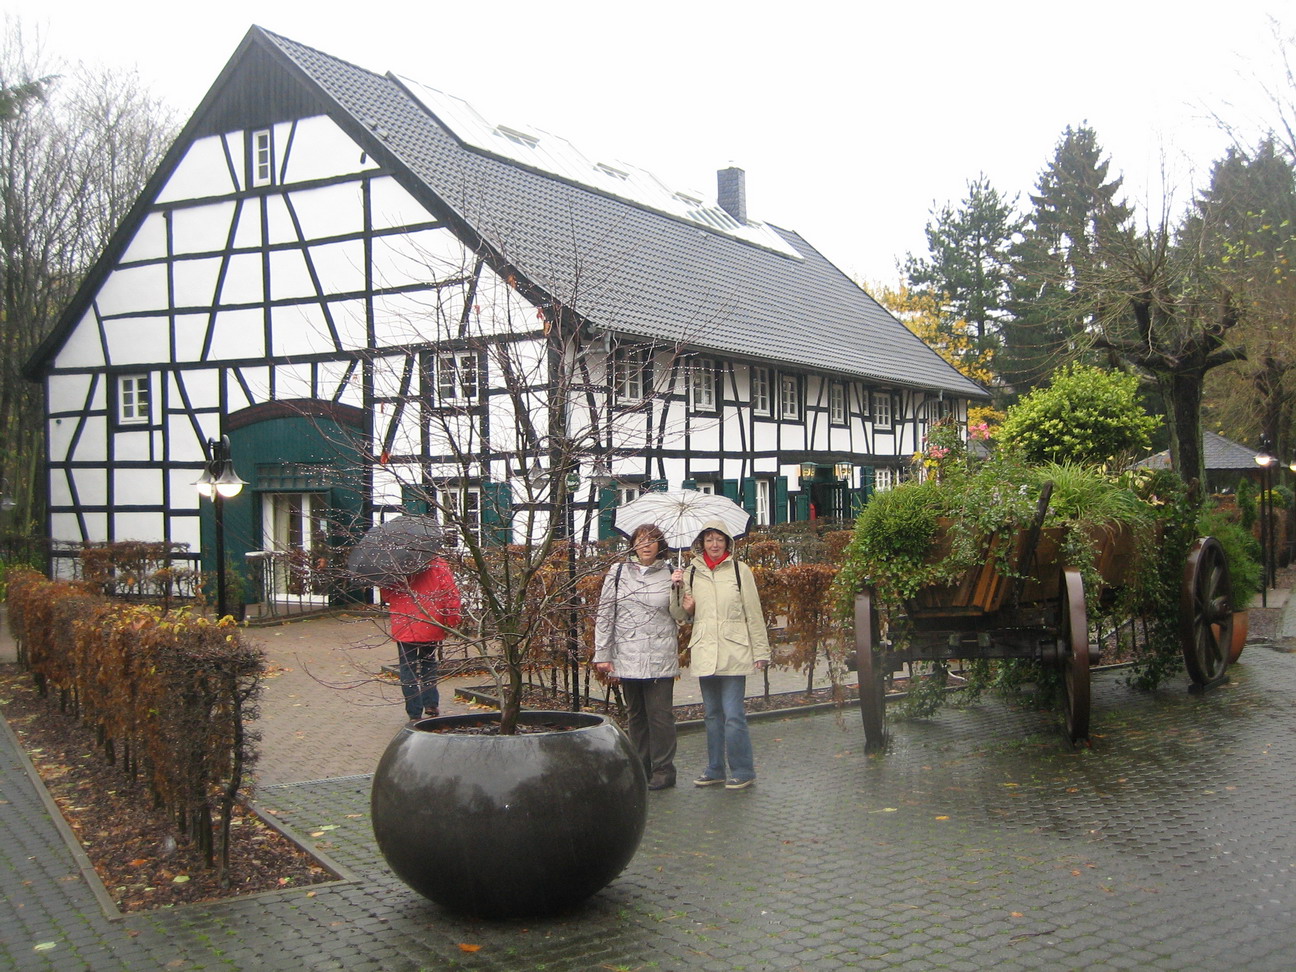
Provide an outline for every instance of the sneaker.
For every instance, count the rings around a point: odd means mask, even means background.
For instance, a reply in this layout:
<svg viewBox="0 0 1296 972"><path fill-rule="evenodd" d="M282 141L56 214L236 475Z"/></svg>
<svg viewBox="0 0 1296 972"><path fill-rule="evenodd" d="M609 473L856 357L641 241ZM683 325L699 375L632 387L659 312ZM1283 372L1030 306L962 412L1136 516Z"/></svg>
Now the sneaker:
<svg viewBox="0 0 1296 972"><path fill-rule="evenodd" d="M704 787L721 784L725 782L723 779L713 778L704 775L698 777L693 781L695 786L700 787Z"/></svg>
<svg viewBox="0 0 1296 972"><path fill-rule="evenodd" d="M748 779L730 779L724 782L726 790L741 790L751 787L755 782L754 778Z"/></svg>

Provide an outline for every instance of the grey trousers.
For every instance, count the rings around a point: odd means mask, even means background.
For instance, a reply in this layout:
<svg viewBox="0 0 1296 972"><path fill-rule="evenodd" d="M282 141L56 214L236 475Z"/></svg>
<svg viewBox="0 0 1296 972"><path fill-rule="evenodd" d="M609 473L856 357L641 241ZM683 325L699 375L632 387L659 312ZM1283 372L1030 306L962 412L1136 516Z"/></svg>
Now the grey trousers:
<svg viewBox="0 0 1296 972"><path fill-rule="evenodd" d="M650 783L673 785L676 779L676 772L673 760L676 752L676 735L673 697L674 677L654 679L622 679L621 684L627 707L629 738L643 764Z"/></svg>

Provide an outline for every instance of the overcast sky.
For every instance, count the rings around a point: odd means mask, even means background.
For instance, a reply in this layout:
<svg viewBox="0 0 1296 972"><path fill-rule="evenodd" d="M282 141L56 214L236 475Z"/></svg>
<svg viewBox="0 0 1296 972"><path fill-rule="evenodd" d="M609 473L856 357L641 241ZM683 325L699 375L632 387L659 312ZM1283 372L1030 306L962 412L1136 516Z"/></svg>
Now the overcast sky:
<svg viewBox="0 0 1296 972"><path fill-rule="evenodd" d="M896 258L925 249L923 229L933 204L963 198L967 181L982 171L1007 196L1029 193L1066 125L1092 124L1133 202L1158 201L1163 183L1174 189L1177 210L1228 144L1213 113L1258 130L1275 118L1261 86L1279 83L1279 65L1269 20L1277 16L1288 34L1296 30L1296 8L1289 0L1020 2L801 2L769 4L666 0L641 4L574 0L336 4L279 0L212 2L0 0L0 10L42 30L47 52L69 59L137 69L153 90L187 118L253 23L372 70L406 75L469 101L492 121L528 125L563 135L595 160L621 159L648 169L673 186L715 193L715 170L733 163L747 170L748 215L798 231L850 274L869 281L894 282Z"/></svg>

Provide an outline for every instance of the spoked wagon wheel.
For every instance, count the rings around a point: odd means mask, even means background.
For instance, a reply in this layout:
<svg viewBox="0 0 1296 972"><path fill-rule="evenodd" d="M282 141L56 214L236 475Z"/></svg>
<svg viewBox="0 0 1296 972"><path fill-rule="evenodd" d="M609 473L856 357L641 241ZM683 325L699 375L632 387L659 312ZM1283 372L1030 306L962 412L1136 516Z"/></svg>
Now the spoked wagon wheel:
<svg viewBox="0 0 1296 972"><path fill-rule="evenodd" d="M1090 656L1083 582L1080 572L1073 567L1064 570L1060 594L1060 606L1057 636L1057 654L1062 668L1066 697L1065 721L1068 735L1072 743L1088 739L1090 716Z"/></svg>
<svg viewBox="0 0 1296 972"><path fill-rule="evenodd" d="M1201 686L1210 685L1222 678L1229 663L1233 626L1233 602L1227 558L1220 543L1210 536L1197 540L1190 551L1185 564L1181 594L1180 626L1181 646L1188 673L1195 684Z"/></svg>
<svg viewBox="0 0 1296 972"><path fill-rule="evenodd" d="M877 619L871 605L871 594L866 591L855 595L855 632L860 708L865 733L866 751L874 751L881 748L885 741L885 698L884 675L875 652L875 647L878 643Z"/></svg>

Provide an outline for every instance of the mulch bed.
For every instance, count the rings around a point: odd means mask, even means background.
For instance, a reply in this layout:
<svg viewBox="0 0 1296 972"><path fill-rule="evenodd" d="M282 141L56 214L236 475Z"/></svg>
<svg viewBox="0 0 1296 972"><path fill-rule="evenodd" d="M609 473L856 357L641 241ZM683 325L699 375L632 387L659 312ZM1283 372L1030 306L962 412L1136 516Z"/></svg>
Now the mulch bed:
<svg viewBox="0 0 1296 972"><path fill-rule="evenodd" d="M38 697L31 678L12 665L0 666L0 713L12 728L77 837L119 910L129 912L304 886L332 880L336 877L300 846L242 806L232 819L231 858L225 884L179 832L168 813L151 809L151 798L145 786L131 783L116 766L109 765L96 745L93 732L71 717L60 713L55 702Z"/></svg>

